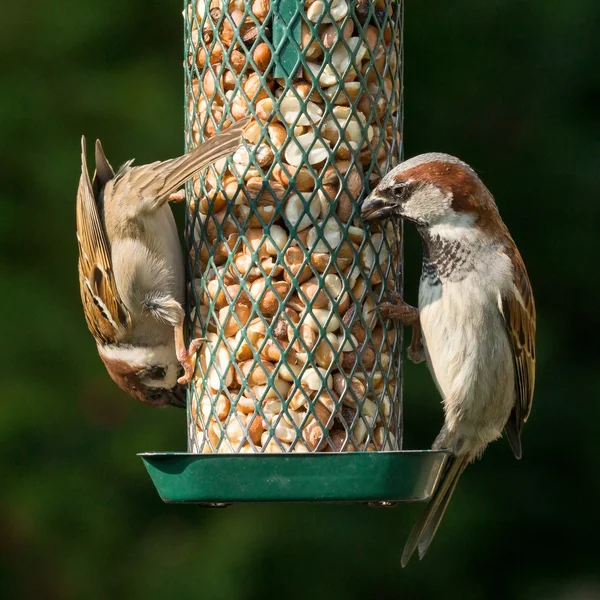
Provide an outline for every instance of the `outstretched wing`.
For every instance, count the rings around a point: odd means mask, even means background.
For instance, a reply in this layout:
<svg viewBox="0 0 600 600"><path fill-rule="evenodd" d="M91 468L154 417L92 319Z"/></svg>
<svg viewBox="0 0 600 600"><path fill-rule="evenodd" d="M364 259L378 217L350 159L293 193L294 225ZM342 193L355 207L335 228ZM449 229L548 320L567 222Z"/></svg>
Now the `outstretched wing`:
<svg viewBox="0 0 600 600"><path fill-rule="evenodd" d="M516 457L521 458L521 445L520 436L523 425L530 413L533 400L535 377L535 349L536 315L534 300L531 286L524 263L511 238L507 254L512 262L514 277L514 288L500 298L500 309L504 319L512 350L515 373L516 399L515 407L506 426L506 432L511 446Z"/></svg>
<svg viewBox="0 0 600 600"><path fill-rule="evenodd" d="M146 201L145 209L153 209L164 202L168 196L177 190L195 174L218 160L233 154L240 144L244 129L249 121L249 117L245 117L217 135L202 143L198 147L184 155L170 160L132 167L132 161L127 162L115 175L112 193L120 198L127 199L138 207L142 201Z"/></svg>
<svg viewBox="0 0 600 600"><path fill-rule="evenodd" d="M109 162L100 166L94 178L94 187L90 179L87 165L85 137L82 137L82 168L77 197L76 222L79 251L79 275L81 296L87 325L96 340L105 344L118 341L124 337L130 328L131 318L119 295L112 270L110 247L100 215L97 200L100 188L99 181ZM96 188L97 194L93 194Z"/></svg>

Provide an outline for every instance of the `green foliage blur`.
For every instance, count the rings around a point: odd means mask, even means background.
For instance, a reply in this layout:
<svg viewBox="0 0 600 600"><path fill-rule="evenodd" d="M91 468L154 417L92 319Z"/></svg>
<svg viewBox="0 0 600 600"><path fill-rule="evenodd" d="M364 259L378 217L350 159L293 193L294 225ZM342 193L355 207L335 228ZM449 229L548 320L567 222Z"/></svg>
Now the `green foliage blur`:
<svg viewBox="0 0 600 600"><path fill-rule="evenodd" d="M136 452L186 449L185 412L147 409L120 392L105 373L82 317L76 272L75 195L80 169L80 136L100 137L113 164L135 157L139 163L171 157L183 150L182 3L153 0L5 2L0 20L0 245L1 249L0 440L0 576L2 597L48 599L162 599L243 600L266 599L452 599L583 600L600 598L600 489L598 485L600 404L597 233L600 214L600 5L597 0L485 0L423 0L406 3L405 123L406 157L426 151L445 151L462 157L482 174L522 252L531 277L538 308L538 378L533 413L525 429L523 461L515 462L505 441L491 445L482 461L467 469L427 559L400 570L400 551L420 505L375 511L362 506L238 506L220 511L161 504ZM409 448L428 448L442 422L439 399L425 367L406 364L405 445ZM421 250L415 233L406 227L407 300L416 300Z"/></svg>

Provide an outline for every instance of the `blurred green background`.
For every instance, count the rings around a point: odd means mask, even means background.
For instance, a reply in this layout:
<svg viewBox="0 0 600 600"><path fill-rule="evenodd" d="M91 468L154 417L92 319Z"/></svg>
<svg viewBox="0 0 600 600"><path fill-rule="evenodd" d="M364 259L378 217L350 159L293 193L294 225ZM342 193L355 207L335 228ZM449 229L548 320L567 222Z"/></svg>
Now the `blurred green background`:
<svg viewBox="0 0 600 600"><path fill-rule="evenodd" d="M152 0L55 0L4 4L0 21L0 175L1 312L2 316L0 432L0 574L2 597L48 599L161 598L242 599L469 599L583 600L600 598L598 447L600 413L598 363L598 232L600 205L600 5L597 0L409 1L406 13L406 155L435 150L457 154L475 167L490 187L527 263L538 306L538 376L533 414L525 429L524 460L515 462L505 441L491 445L482 461L467 470L427 559L400 570L401 547L420 505L378 511L359 506L240 506L221 511L161 504L135 452L185 449L185 414L175 410L149 410L120 392L105 373L83 319L77 283L74 208L80 166L79 136L100 137L113 164L135 156L139 163L174 156L183 149L181 3ZM442 422L439 399L424 366L406 365L406 447L428 448ZM407 299L415 301L420 263L420 244L411 229L407 233Z"/></svg>

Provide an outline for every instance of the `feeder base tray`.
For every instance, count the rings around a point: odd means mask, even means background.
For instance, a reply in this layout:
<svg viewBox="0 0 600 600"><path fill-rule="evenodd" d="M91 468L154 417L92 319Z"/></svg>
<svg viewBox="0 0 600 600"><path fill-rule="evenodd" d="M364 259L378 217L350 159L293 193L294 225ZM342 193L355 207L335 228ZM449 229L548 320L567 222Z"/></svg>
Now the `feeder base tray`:
<svg viewBox="0 0 600 600"><path fill-rule="evenodd" d="M261 455L162 453L144 453L140 455L162 500L167 503L195 503L215 506L238 502L368 502L375 501L398 502L425 502L432 496L448 453L437 451L397 451L391 452Z"/></svg>

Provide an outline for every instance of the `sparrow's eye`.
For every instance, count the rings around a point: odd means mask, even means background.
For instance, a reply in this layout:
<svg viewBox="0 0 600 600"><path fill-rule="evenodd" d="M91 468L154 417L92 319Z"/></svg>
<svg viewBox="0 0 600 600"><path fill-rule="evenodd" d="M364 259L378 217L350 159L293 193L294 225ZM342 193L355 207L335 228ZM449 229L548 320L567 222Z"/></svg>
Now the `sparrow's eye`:
<svg viewBox="0 0 600 600"><path fill-rule="evenodd" d="M399 197L403 196L406 192L407 190L407 186L406 182L399 182L394 184L393 189L394 194Z"/></svg>
<svg viewBox="0 0 600 600"><path fill-rule="evenodd" d="M164 378L166 374L166 368L162 366L152 366L145 369L144 370L141 375L144 379L148 379L155 380Z"/></svg>

